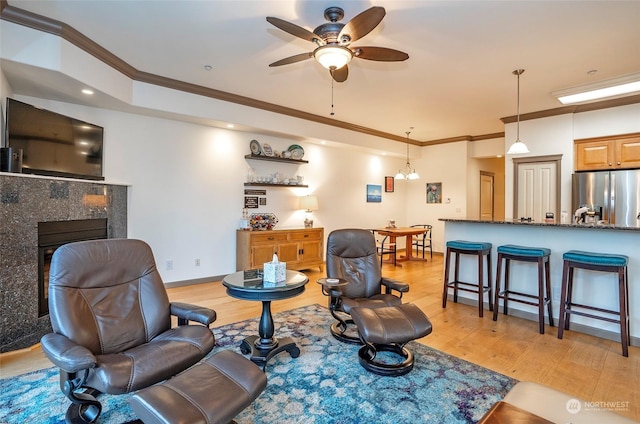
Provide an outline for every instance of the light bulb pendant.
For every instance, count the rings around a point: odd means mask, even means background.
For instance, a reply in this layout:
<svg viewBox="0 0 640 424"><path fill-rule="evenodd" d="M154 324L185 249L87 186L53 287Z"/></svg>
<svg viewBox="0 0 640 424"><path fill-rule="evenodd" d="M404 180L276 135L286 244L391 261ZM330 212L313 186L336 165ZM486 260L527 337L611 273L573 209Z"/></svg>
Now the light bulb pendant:
<svg viewBox="0 0 640 424"><path fill-rule="evenodd" d="M520 114L520 75L526 70L522 69L515 69L512 73L517 76L517 133L516 140L510 147L507 152L507 154L522 154L529 153L529 150L525 144L521 141L519 136Z"/></svg>

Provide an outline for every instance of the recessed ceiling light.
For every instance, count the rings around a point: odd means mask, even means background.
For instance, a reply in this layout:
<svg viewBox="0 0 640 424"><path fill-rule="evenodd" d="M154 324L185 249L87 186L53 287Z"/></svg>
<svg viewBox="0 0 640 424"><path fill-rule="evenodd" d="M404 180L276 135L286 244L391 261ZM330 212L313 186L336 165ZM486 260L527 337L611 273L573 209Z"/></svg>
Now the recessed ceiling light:
<svg viewBox="0 0 640 424"><path fill-rule="evenodd" d="M82 93L88 95L93 95L94 93L94 91L90 89L86 89L86 88L82 90Z"/></svg>
<svg viewBox="0 0 640 424"><path fill-rule="evenodd" d="M227 128L234 128L234 124L229 123L228 125L227 123Z"/></svg>
<svg viewBox="0 0 640 424"><path fill-rule="evenodd" d="M600 99L609 98L620 97L640 92L640 73L639 73L581 86L571 88L564 90L553 92L551 93L563 104L569 104L578 103Z"/></svg>
<svg viewBox="0 0 640 424"><path fill-rule="evenodd" d="M204 69L208 71L211 71L212 70L212 66L210 65L204 65Z"/></svg>

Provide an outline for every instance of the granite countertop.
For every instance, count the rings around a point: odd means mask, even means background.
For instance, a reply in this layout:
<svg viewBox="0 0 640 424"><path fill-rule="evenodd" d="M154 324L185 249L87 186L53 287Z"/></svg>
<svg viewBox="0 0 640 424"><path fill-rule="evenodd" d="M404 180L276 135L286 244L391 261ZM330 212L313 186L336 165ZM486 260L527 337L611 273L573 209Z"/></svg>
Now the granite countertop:
<svg viewBox="0 0 640 424"><path fill-rule="evenodd" d="M571 228L583 229L604 230L636 231L640 232L640 227L635 227L612 225L601 225L593 223L587 224L568 224L527 221L513 220L509 221L505 220L499 221L490 221L474 219L439 218L439 221L448 222L471 223L487 224L510 225L521 225L525 226L548 227Z"/></svg>

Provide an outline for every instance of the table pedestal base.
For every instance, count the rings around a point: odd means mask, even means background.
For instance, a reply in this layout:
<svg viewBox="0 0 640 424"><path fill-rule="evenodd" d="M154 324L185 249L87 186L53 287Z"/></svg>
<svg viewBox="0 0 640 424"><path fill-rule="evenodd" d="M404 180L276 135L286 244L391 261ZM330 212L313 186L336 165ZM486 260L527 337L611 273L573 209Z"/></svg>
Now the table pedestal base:
<svg viewBox="0 0 640 424"><path fill-rule="evenodd" d="M283 351L287 351L292 358L297 358L300 354L300 350L296 345L294 340L289 337L285 337L278 339L273 338L274 342L274 346L270 348L264 349L256 346L256 342L260 342L261 338L258 336L249 336L243 340L240 346L240 349L243 354L251 353L250 360L260 367L264 370L268 361L277 354Z"/></svg>

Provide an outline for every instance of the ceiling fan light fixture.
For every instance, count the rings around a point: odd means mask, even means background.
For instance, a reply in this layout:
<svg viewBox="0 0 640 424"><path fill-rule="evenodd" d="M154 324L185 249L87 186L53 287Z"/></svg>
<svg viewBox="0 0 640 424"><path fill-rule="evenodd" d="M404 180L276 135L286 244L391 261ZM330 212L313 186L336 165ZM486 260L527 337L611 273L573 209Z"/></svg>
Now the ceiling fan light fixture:
<svg viewBox="0 0 640 424"><path fill-rule="evenodd" d="M325 68L330 70L333 69L340 69L349 63L353 57L352 51L346 47L337 45L329 44L316 48L313 54L315 59Z"/></svg>

